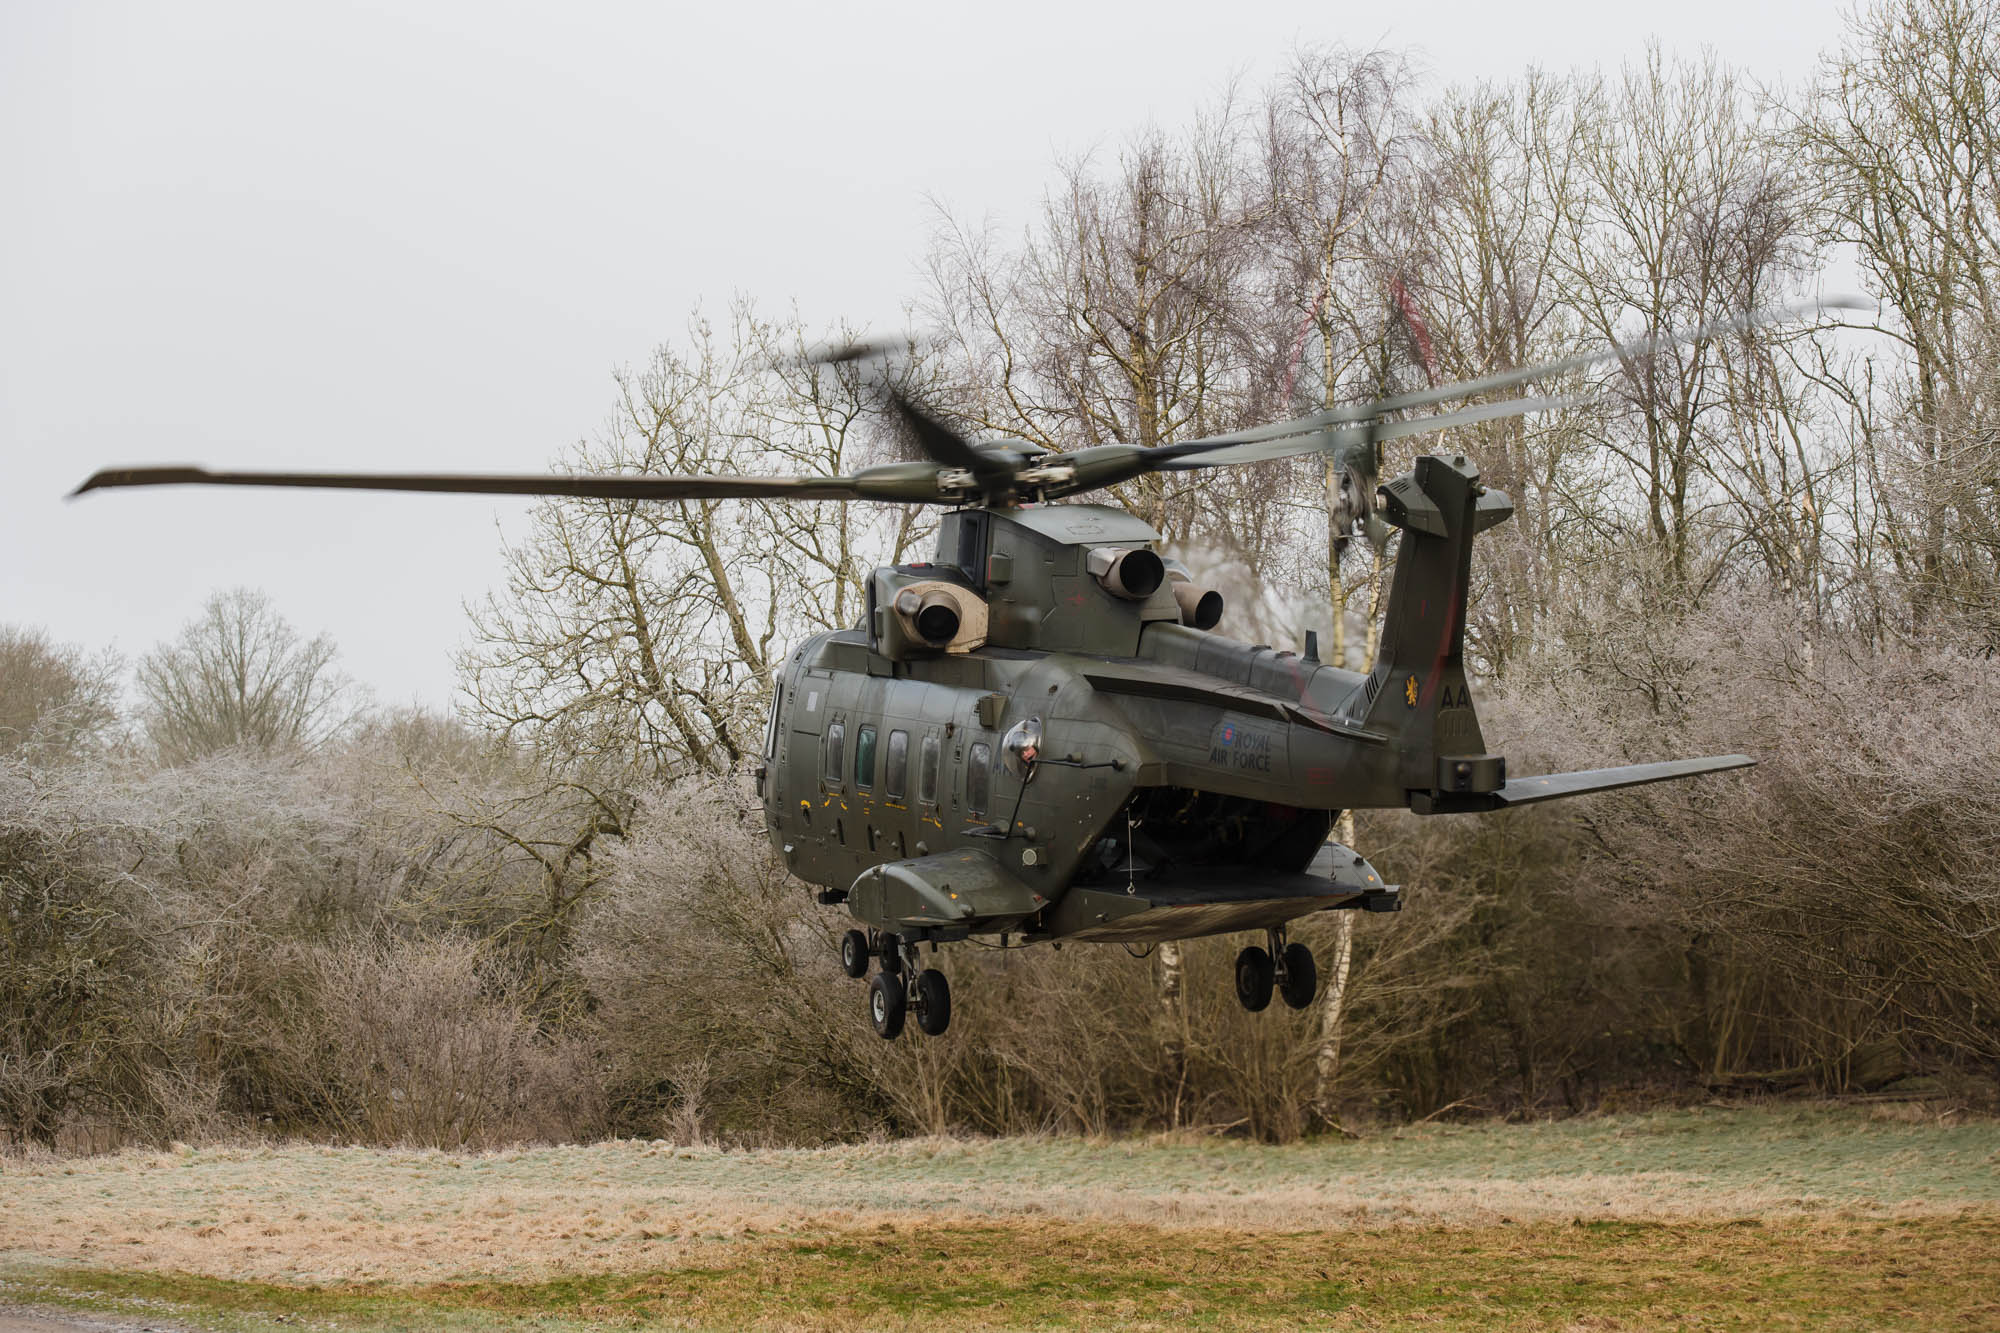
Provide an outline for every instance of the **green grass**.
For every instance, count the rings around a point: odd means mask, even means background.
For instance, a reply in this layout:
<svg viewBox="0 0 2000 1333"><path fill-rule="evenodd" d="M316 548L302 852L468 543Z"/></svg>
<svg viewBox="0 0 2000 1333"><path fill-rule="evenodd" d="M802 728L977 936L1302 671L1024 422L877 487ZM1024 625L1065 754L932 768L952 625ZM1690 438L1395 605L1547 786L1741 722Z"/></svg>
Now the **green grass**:
<svg viewBox="0 0 2000 1333"><path fill-rule="evenodd" d="M1692 1323L1709 1328L1873 1329L1888 1326L2000 1327L2000 1216L1877 1221L1841 1220L1403 1229L1271 1234L1026 1222L858 1229L742 1241L683 1268L646 1273L570 1276L532 1282L476 1281L417 1285L248 1283L196 1276L51 1269L15 1270L5 1285L10 1298L125 1313L163 1314L233 1331L309 1325L354 1330L446 1328L557 1329L792 1327L1029 1327L1366 1328L1417 1325L1434 1328L1644 1328Z"/></svg>

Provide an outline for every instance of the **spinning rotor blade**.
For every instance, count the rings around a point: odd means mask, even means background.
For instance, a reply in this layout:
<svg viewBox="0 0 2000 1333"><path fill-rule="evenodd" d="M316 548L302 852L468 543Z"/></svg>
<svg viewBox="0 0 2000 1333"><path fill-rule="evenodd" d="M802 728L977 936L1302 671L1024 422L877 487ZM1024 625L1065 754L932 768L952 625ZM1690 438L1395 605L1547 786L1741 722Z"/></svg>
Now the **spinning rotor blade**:
<svg viewBox="0 0 2000 1333"><path fill-rule="evenodd" d="M741 476L236 472L185 466L115 468L98 471L72 493L72 497L100 489L171 485L206 485L541 496L649 501L746 498L945 504L1007 504L1056 498L1116 485L1149 472L1187 471L1319 454L1333 458L1356 496L1356 519L1366 522L1381 441L1571 405L1576 397L1519 398L1399 421L1383 421L1381 415L1491 392L1614 359L1628 362L1668 346L1694 342L1819 310L1861 306L1849 298L1746 313L1684 333L1667 333L1593 352L1233 433L1148 449L1132 445L1101 445L1055 455L1017 441L974 444L878 372L871 378L888 409L907 427L929 462L888 463L833 477ZM832 349L811 359L823 364L886 359L896 353L889 345L863 343Z"/></svg>
<svg viewBox="0 0 2000 1333"><path fill-rule="evenodd" d="M902 392L884 382L880 388L889 407L909 430L916 443L925 455L942 465L970 472L983 490L998 490L1011 480L1016 469L1007 459L981 451L968 440Z"/></svg>
<svg viewBox="0 0 2000 1333"><path fill-rule="evenodd" d="M1582 401L1575 397L1537 397L1473 405L1451 412L1404 420L1250 440L1222 437L1159 447L1150 452L1161 459L1150 471L1179 471L1275 460L1315 453L1337 454L1379 441L1433 432L1488 420L1561 408Z"/></svg>
<svg viewBox="0 0 2000 1333"><path fill-rule="evenodd" d="M878 368L867 377L893 415L902 423L923 455L944 466L969 471L985 490L999 489L998 484L1010 479L1015 469L1007 460L980 451L975 445L890 382L879 367L903 353L903 345L883 340L851 342L815 353L807 359L812 364L876 363Z"/></svg>
<svg viewBox="0 0 2000 1333"><path fill-rule="evenodd" d="M1624 361L1645 357L1671 346L1701 343L1730 332L1739 332L1823 310L1874 308L1853 297L1832 297L1824 300L1752 311L1708 323L1690 331L1672 331L1542 363L1382 399L1338 407L1304 417L1195 441L1189 444L1251 443L1322 431L1327 427L1368 421L1385 413L1409 410L1501 390L1613 360Z"/></svg>

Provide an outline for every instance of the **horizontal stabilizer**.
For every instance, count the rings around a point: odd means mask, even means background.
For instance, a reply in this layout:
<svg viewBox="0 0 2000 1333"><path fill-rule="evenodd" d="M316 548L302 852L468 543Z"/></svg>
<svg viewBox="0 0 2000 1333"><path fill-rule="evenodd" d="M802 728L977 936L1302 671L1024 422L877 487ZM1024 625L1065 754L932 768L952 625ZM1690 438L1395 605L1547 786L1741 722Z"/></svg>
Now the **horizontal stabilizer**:
<svg viewBox="0 0 2000 1333"><path fill-rule="evenodd" d="M1500 807L1518 806L1548 800L1594 793L1750 766L1757 762L1745 755L1735 754L1607 768L1509 780L1494 795Z"/></svg>

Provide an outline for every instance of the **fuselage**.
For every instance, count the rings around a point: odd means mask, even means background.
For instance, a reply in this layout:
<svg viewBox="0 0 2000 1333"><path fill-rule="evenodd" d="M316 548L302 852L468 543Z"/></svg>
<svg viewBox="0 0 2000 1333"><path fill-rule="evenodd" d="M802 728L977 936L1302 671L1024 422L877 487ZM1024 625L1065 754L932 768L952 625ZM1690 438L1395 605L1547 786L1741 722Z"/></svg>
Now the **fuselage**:
<svg viewBox="0 0 2000 1333"><path fill-rule="evenodd" d="M1186 624L1183 603L1165 583L1142 596L1091 573L1093 551L1150 550L1158 536L1121 511L1067 504L1030 513L979 514L970 533L947 530L940 555L966 545L966 558L880 570L863 627L819 634L796 648L777 675L758 782L772 841L795 876L840 894L874 867L975 850L1025 887L1019 915L981 917L979 929L1066 935L1089 927L1062 907L1074 887L1112 889L1165 875L1296 875L1320 852L1338 810L1404 802L1396 737L1369 725L1370 678L1289 650L1247 644ZM953 651L902 653L884 627L896 586L935 587L945 583L978 600L987 618L985 641Z"/></svg>
<svg viewBox="0 0 2000 1333"><path fill-rule="evenodd" d="M788 659L765 740L768 771L761 788L772 839L795 874L814 884L844 889L868 866L971 844L995 853L1004 844L1009 870L1052 889L1067 885L1138 791L1169 790L1204 796L1237 825L1292 826L1295 814L1338 812L1353 795L1360 741L1270 716L1275 698L1331 718L1364 681L1363 676L1166 622L1148 628L1140 656L1118 660L993 648L917 663L899 676L871 674L865 633L844 631L815 636ZM1006 737L1023 724L1039 733L1032 761L1008 751ZM1254 856L1258 830L1232 840L1233 851ZM1262 808L1247 821L1238 807Z"/></svg>
<svg viewBox="0 0 2000 1333"><path fill-rule="evenodd" d="M1505 762L1485 751L1460 658L1471 534L1510 512L1462 460L1429 460L1383 489L1387 520L1404 529L1380 659L1366 676L1316 660L1316 653L1241 643L1215 631L1221 600L1156 553L1157 533L1125 512L1095 505L955 511L943 524L935 561L874 571L863 625L802 643L778 672L758 780L772 841L790 869L873 928L937 939L1017 931L1029 938L1154 939L1278 925L1304 912L1371 902L1380 882L1361 858L1327 841L1337 811L1405 806L1428 813L1493 807Z"/></svg>

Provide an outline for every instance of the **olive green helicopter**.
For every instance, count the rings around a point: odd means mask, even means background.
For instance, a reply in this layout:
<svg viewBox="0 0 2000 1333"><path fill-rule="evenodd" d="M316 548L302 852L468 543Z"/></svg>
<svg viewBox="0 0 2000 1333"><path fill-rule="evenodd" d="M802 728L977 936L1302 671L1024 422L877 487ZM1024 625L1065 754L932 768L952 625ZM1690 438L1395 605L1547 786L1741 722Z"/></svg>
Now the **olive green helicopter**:
<svg viewBox="0 0 2000 1333"><path fill-rule="evenodd" d="M1473 538L1513 513L1465 456L1419 456L1407 474L1378 481L1385 441L1554 408L1568 399L1514 398L1409 416L1616 359L1629 368L1660 350L1797 313L1787 309L1217 436L1148 448L1112 443L1057 453L1017 439L968 439L878 373L870 381L923 457L830 476L519 475L220 472L184 466L100 470L75 491L165 485L307 487L668 501L752 497L946 506L933 559L873 571L861 624L801 642L778 669L755 778L772 844L789 870L855 919L839 945L846 974L865 978L875 1031L895 1039L912 1012L924 1034L943 1034L951 1018L950 984L918 949L981 936L1007 946L1072 941L1140 944L1238 932L1261 935L1236 957L1235 992L1246 1009L1309 1006L1318 987L1314 955L1286 927L1316 911L1399 911L1399 888L1329 834L1342 810L1403 807L1423 815L1477 813L1748 766L1752 758L1726 755L1539 776L1514 776L1484 738L1462 659ZM1334 530L1383 544L1400 530L1377 660L1366 674L1320 660L1314 633L1295 651L1239 642L1218 631L1224 599L1160 551L1161 534L1118 505L1055 502L1139 477L1314 456L1334 470ZM825 354L826 361L887 358L882 346L853 346Z"/></svg>

